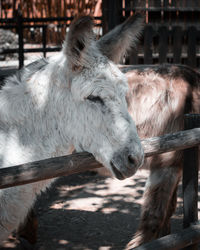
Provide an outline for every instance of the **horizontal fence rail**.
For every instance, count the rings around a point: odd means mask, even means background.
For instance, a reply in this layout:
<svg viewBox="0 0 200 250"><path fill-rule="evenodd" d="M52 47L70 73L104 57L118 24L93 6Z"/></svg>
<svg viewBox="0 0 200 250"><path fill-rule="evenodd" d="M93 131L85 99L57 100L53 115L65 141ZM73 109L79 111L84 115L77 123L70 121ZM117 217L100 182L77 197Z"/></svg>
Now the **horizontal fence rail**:
<svg viewBox="0 0 200 250"><path fill-rule="evenodd" d="M178 233L168 235L148 243L142 245L138 247L134 248L134 250L175 250L182 249L185 247L187 247L197 243L200 242L200 225L193 225L188 228L183 230Z"/></svg>
<svg viewBox="0 0 200 250"><path fill-rule="evenodd" d="M39 181L57 177L64 175L69 175L89 170L96 168L102 167L102 165L96 161L94 157L90 153L83 152L61 157L57 157L16 166L5 168L0 169L0 188L6 188L14 186L26 184ZM158 154L177 150L181 150L195 146L200 145L200 128L194 128L196 129L187 130L165 135L160 137L156 137L148 139L142 140L142 143L146 157L149 157Z"/></svg>

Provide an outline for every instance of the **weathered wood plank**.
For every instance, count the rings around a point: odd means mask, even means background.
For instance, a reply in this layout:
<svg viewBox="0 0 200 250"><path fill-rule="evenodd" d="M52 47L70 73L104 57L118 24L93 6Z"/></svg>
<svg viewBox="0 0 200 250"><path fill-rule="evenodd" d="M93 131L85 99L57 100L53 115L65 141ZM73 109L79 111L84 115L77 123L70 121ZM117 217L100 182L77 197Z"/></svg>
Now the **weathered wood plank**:
<svg viewBox="0 0 200 250"><path fill-rule="evenodd" d="M183 173L183 212L184 216L183 221L183 227L186 228L195 223L198 221L198 180L199 158L199 151L198 146L196 147L189 148L184 150ZM185 116L185 129L191 129L196 127L200 127L200 117L195 115L191 115L190 117ZM184 248L186 250L197 250L198 248L198 244L197 244Z"/></svg>
<svg viewBox="0 0 200 250"><path fill-rule="evenodd" d="M174 59L173 63L181 63L181 59L182 43L182 27L178 26L175 26L173 29L173 49Z"/></svg>
<svg viewBox="0 0 200 250"><path fill-rule="evenodd" d="M153 60L152 53L152 49L153 35L153 31L154 33L152 26L150 25L146 25L144 31L144 63L147 64L152 64Z"/></svg>
<svg viewBox="0 0 200 250"><path fill-rule="evenodd" d="M184 216L183 221L183 226L184 228L188 228L191 224L197 222L198 220L198 164L199 166L198 159L198 147L192 147L194 148L185 149L184 151L183 178L183 212ZM191 245L183 249L186 250L198 250L198 244Z"/></svg>
<svg viewBox="0 0 200 250"><path fill-rule="evenodd" d="M51 158L39 161L24 164L6 168L0 169L0 188L5 188L20 185L26 184L39 181L57 177L65 175L69 175L96 168L103 166L94 159L93 155L86 152L78 153L66 156Z"/></svg>
<svg viewBox="0 0 200 250"><path fill-rule="evenodd" d="M174 250L181 249L184 247L186 247L196 243L200 242L200 225L193 225L188 228L181 231L175 234L171 234L158 239L153 241L149 243L147 243L139 247L134 248L134 250L158 250L156 249L163 250Z"/></svg>
<svg viewBox="0 0 200 250"><path fill-rule="evenodd" d="M24 64L24 47L23 30L23 17L21 11L18 10L17 19L17 26L18 38L18 42L19 46L18 48L19 64L19 68L22 68Z"/></svg>
<svg viewBox="0 0 200 250"><path fill-rule="evenodd" d="M187 49L188 57L188 62L187 64L191 67L196 67L196 42L197 44L196 40L197 32L196 27L192 26L190 28L189 26L188 33L188 51Z"/></svg>
<svg viewBox="0 0 200 250"><path fill-rule="evenodd" d="M135 49L131 49L133 50L129 53L129 64L133 65L138 64L138 55L136 50Z"/></svg>
<svg viewBox="0 0 200 250"><path fill-rule="evenodd" d="M106 11L107 13L106 17L107 17L108 30L110 30L114 28L114 27L122 22L122 4L121 0L114 0L106 1L104 0L103 6L107 8L106 9L104 12Z"/></svg>
<svg viewBox="0 0 200 250"><path fill-rule="evenodd" d="M84 152L82 153L78 153L66 156L53 158L40 161L33 162L11 167L5 168L0 169L0 188L5 188L20 185L26 184L43 180L58 177L64 175L69 175L96 168L103 166L96 161L92 155L88 153ZM175 133L143 140L142 144L144 148L145 156L148 157L153 155L176 150L180 150L194 146L200 144L200 128L190 130L177 132Z"/></svg>
<svg viewBox="0 0 200 250"><path fill-rule="evenodd" d="M196 128L190 130L184 131L180 131L175 133L169 134L159 137L155 137L144 140L142 142L143 147L145 152L145 156L148 157L157 154L178 150L182 150L186 148L191 148L189 147L195 146L199 144L200 134L200 128Z"/></svg>
<svg viewBox="0 0 200 250"><path fill-rule="evenodd" d="M167 28L166 26L162 26L158 29L159 39L159 63L165 63L167 62L167 58L168 42L168 37L169 33Z"/></svg>

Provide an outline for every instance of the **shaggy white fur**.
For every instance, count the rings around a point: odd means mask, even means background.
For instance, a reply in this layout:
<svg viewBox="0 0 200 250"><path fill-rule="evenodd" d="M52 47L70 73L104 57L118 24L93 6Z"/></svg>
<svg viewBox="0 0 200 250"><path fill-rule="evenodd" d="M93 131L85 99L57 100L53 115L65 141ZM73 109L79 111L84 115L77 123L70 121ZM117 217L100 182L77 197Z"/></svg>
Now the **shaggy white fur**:
<svg viewBox="0 0 200 250"><path fill-rule="evenodd" d="M37 62L24 69L16 75L7 79L0 93L0 163L2 168L46 158L70 154L73 147L78 150L91 152L97 160L104 164L117 178L123 179L132 175L143 162L143 151L133 122L128 112L125 97L127 89L127 80L116 65L103 56L93 38L92 31L92 21L90 17L81 17L73 23L67 36L63 49L58 56L53 57L47 61L43 60ZM0 242L6 239L11 232L24 220L35 199L37 194L51 184L52 180L0 190Z"/></svg>

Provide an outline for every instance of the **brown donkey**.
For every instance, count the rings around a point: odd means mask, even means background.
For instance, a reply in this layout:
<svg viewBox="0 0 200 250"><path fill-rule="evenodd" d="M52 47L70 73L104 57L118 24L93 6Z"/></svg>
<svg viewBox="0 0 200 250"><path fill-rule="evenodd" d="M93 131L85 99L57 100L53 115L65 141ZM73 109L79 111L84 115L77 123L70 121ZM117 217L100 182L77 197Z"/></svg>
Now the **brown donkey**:
<svg viewBox="0 0 200 250"><path fill-rule="evenodd" d="M135 122L138 133L141 139L152 137L183 130L184 122L184 114L193 113L200 113L200 73L186 66L165 64L161 65L125 66L118 66L128 79L129 89L127 96L127 101L129 112ZM176 196L177 188L182 172L182 158L183 156L181 152L169 152L146 159L143 168L149 169L150 173L144 194L144 202L142 207L140 224L138 230L130 243L128 244L127 249L131 249L151 240L170 233L170 218L175 210L176 206ZM131 26L130 22L133 18L128 19L126 22L117 27L98 41L99 44L105 43L106 47L102 52L117 64L135 43L143 27L142 18L139 14L135 16L135 21Z"/></svg>
<svg viewBox="0 0 200 250"><path fill-rule="evenodd" d="M127 76L129 84L129 92L127 96L127 100L129 111L135 122L140 139L146 138L170 133L184 129L184 114L193 113L200 113L200 74L188 67L179 65L160 65L156 66L144 66L140 67L128 66L120 68ZM175 210L177 197L177 188L182 172L182 152L171 152L147 158L143 167L150 169L150 174L146 184L146 189L144 193L144 202L142 206L141 217L139 227L131 242L128 244L127 249L130 249L156 238L170 233L170 218Z"/></svg>

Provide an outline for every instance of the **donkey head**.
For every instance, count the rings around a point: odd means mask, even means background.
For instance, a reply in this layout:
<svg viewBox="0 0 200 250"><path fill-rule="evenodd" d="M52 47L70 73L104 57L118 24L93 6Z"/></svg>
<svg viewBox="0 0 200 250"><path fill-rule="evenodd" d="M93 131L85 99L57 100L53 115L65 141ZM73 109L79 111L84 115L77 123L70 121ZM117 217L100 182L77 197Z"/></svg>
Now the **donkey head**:
<svg viewBox="0 0 200 250"><path fill-rule="evenodd" d="M70 98L72 99L73 109L70 119L73 126L70 131L70 139L77 151L87 151L93 154L97 160L105 166L119 179L123 179L134 174L143 161L144 154L134 123L129 114L125 97L128 87L126 78L112 61L100 51L100 46L94 39L92 30L93 26L92 18L88 16L83 16L73 22L67 35L63 50L66 57L67 71L70 89Z"/></svg>

